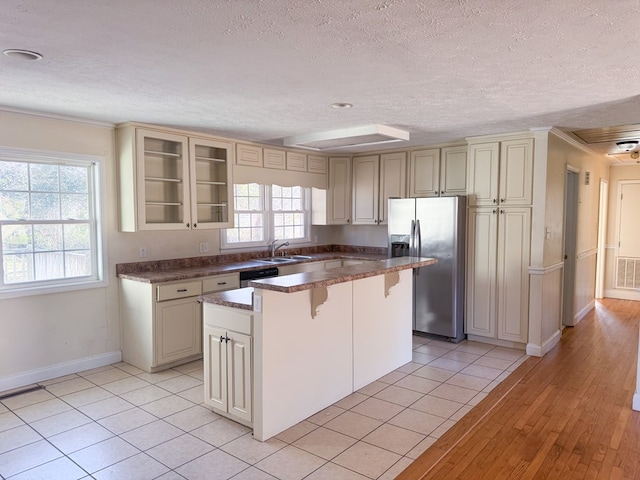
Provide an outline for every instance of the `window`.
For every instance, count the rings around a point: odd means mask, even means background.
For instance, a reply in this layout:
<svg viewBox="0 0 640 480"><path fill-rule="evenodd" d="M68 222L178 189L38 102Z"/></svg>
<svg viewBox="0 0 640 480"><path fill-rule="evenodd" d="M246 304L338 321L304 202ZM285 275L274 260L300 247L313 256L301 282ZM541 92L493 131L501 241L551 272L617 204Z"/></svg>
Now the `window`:
<svg viewBox="0 0 640 480"><path fill-rule="evenodd" d="M288 187L283 187L276 185L264 186L255 184L234 185L234 227L222 231L222 246L228 248L258 246L267 245L270 240L296 241L300 242L309 241L308 226L308 190L300 186Z"/></svg>
<svg viewBox="0 0 640 480"><path fill-rule="evenodd" d="M0 282L0 293L15 291L33 293L40 289L48 293L54 288L93 284L102 280L102 241L98 210L98 183L100 159L96 157L54 154L6 149L0 149L0 251L2 255Z"/></svg>

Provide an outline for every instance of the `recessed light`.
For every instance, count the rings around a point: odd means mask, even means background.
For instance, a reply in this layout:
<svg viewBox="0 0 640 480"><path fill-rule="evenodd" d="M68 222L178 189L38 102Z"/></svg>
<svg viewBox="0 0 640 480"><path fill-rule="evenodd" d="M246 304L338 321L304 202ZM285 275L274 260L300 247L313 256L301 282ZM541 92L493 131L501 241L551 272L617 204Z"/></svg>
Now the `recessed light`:
<svg viewBox="0 0 640 480"><path fill-rule="evenodd" d="M43 58L42 54L32 51L20 49L7 49L2 52L6 55L11 58L23 60L39 60Z"/></svg>
<svg viewBox="0 0 640 480"><path fill-rule="evenodd" d="M330 104L330 107L336 109L347 109L353 107L353 104L342 102L338 102Z"/></svg>

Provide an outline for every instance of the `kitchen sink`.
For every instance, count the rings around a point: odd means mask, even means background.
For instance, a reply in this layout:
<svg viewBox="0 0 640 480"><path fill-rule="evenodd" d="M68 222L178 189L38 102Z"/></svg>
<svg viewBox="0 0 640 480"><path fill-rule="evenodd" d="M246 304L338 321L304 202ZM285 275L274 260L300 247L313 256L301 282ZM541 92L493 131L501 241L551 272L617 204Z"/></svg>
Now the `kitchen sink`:
<svg viewBox="0 0 640 480"><path fill-rule="evenodd" d="M276 263L285 263L294 261L294 259L290 257L269 257L265 258L259 258L254 260L258 262L269 263L273 264Z"/></svg>
<svg viewBox="0 0 640 480"><path fill-rule="evenodd" d="M293 255L291 256L286 256L283 258L288 258L294 260L308 260L313 258L311 256L301 255Z"/></svg>

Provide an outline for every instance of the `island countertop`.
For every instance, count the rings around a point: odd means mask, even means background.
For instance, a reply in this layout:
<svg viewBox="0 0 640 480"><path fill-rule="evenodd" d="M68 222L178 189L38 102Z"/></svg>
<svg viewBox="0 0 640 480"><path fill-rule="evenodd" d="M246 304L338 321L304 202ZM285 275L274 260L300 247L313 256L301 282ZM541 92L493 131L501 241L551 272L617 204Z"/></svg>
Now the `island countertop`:
<svg viewBox="0 0 640 480"><path fill-rule="evenodd" d="M253 310L253 294L254 288L258 288L285 293L290 293L352 281L384 274L431 265L437 262L435 258L413 257L397 257L356 265L343 267L322 271L316 271L293 274L259 280L250 281L248 287L229 291L209 294L200 296L198 301L248 310Z"/></svg>

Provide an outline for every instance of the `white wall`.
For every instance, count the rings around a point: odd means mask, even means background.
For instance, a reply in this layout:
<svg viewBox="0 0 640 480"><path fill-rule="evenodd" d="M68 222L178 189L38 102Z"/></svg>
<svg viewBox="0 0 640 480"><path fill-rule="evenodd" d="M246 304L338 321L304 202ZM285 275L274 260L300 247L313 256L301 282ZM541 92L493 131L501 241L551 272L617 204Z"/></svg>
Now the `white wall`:
<svg viewBox="0 0 640 480"><path fill-rule="evenodd" d="M107 287L63 293L20 297L0 300L0 391L49 377L118 360L120 345L119 335L118 290L113 267L116 256L109 255L108 277L110 282ZM106 160L107 210L106 227L110 247L116 226L115 210L116 190L114 164L114 134L111 126L65 121L31 115L0 111L0 145L12 147L104 156Z"/></svg>

